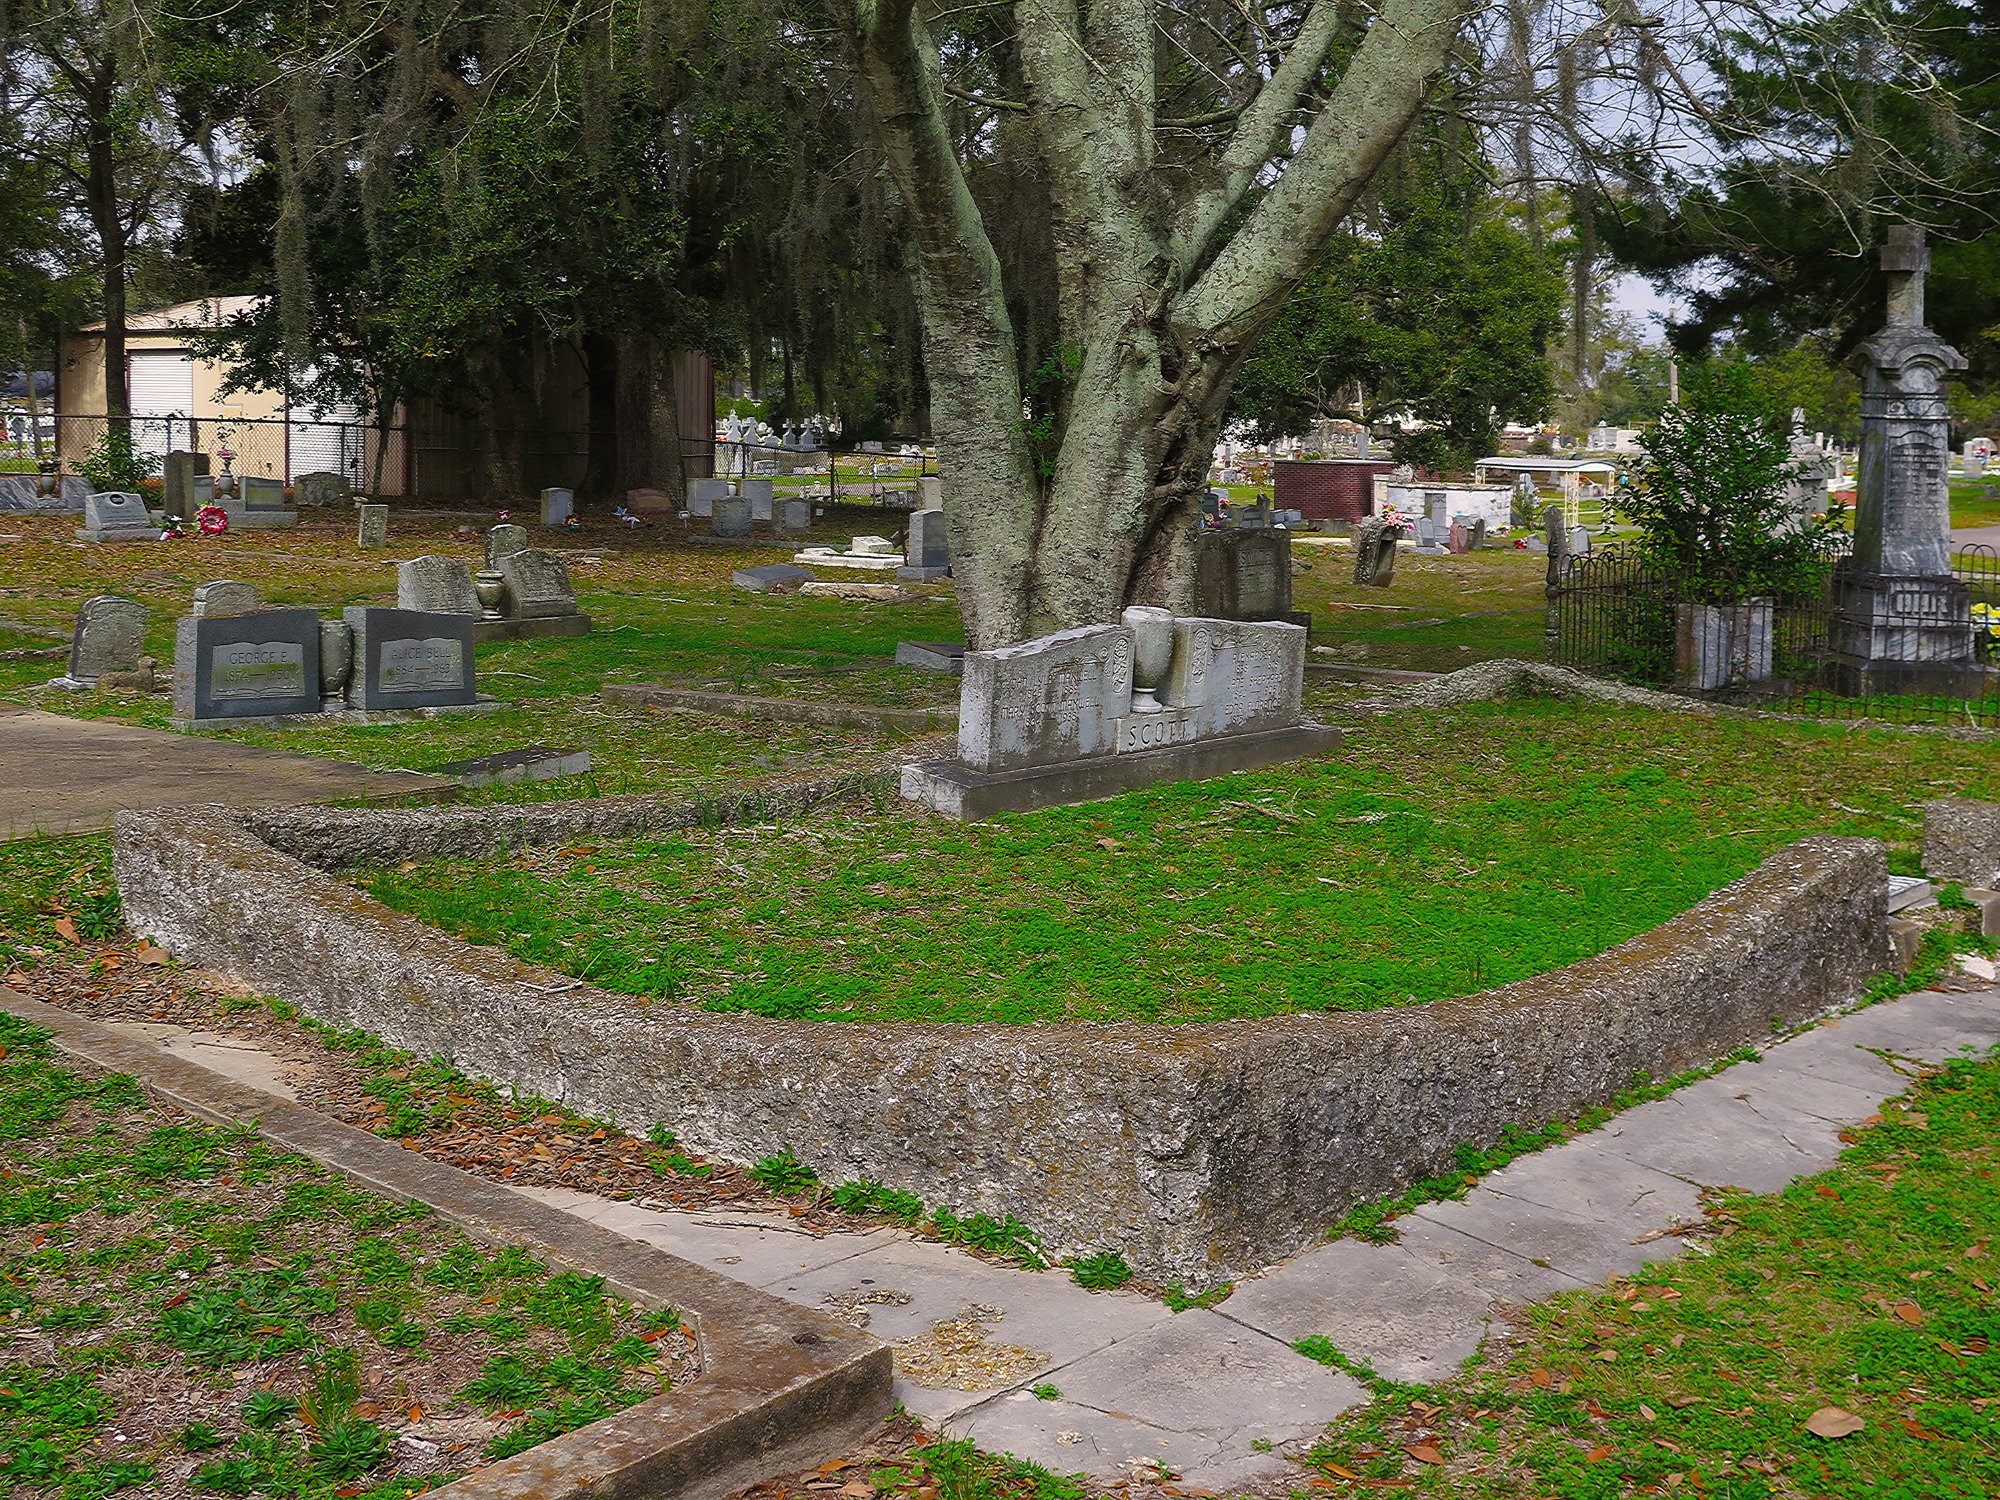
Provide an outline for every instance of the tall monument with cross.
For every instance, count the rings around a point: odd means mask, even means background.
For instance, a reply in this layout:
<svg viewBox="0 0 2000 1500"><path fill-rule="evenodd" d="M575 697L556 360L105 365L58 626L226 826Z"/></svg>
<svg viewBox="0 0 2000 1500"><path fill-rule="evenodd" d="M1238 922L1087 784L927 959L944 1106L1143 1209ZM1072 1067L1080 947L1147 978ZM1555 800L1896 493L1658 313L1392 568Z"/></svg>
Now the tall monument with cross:
<svg viewBox="0 0 2000 1500"><path fill-rule="evenodd" d="M1967 360L1925 325L1924 282L1930 256L1920 226L1892 225L1880 261L1889 278L1887 325L1858 347L1848 362L1863 380L1854 551L1835 575L1832 687L1855 696L1890 693L1978 694L1969 588L1952 575L1947 469L1949 454L1947 383L1951 375L1966 368Z"/></svg>

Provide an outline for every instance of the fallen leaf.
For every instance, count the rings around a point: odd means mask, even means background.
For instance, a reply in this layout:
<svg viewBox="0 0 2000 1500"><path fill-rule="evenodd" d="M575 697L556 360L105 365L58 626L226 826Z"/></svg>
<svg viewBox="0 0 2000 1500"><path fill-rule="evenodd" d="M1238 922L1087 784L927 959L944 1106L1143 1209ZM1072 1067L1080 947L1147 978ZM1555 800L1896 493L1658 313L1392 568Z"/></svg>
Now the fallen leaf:
<svg viewBox="0 0 2000 1500"><path fill-rule="evenodd" d="M1927 1113L1918 1111L1910 1111L1903 1116L1901 1122L1910 1128L1921 1130L1928 1130L1928 1118Z"/></svg>
<svg viewBox="0 0 2000 1500"><path fill-rule="evenodd" d="M1586 1455L1586 1462L1599 1462L1608 1459L1612 1453L1612 1444L1602 1444L1589 1451Z"/></svg>
<svg viewBox="0 0 2000 1500"><path fill-rule="evenodd" d="M848 1500L868 1500L877 1494L874 1486L864 1481L857 1480L843 1484L838 1493Z"/></svg>
<svg viewBox="0 0 2000 1500"><path fill-rule="evenodd" d="M1925 1315L1920 1306L1915 1301L1905 1300L1894 1305L1891 1310L1894 1315L1905 1323L1915 1326L1923 1323Z"/></svg>
<svg viewBox="0 0 2000 1500"><path fill-rule="evenodd" d="M1657 1420L1657 1413L1649 1406L1643 1403L1638 1406L1638 1411L1643 1420L1650 1422Z"/></svg>
<svg viewBox="0 0 2000 1500"><path fill-rule="evenodd" d="M132 951L132 958L145 965L159 965L167 963L171 956L168 951L146 940L142 940Z"/></svg>
<svg viewBox="0 0 2000 1500"><path fill-rule="evenodd" d="M81 942L73 920L68 917L59 917L54 921L53 926L57 933L70 943L75 944Z"/></svg>
<svg viewBox="0 0 2000 1500"><path fill-rule="evenodd" d="M1355 1472L1335 1463L1325 1462L1320 1465L1324 1470L1341 1478L1352 1479L1358 1479L1362 1477Z"/></svg>
<svg viewBox="0 0 2000 1500"><path fill-rule="evenodd" d="M1593 1357L1603 1362L1615 1362L1619 1357L1616 1349L1606 1348L1598 1351Z"/></svg>
<svg viewBox="0 0 2000 1500"><path fill-rule="evenodd" d="M1096 846L1107 851L1115 852L1123 847L1121 841L1108 837L1101 837L1095 840Z"/></svg>
<svg viewBox="0 0 2000 1500"><path fill-rule="evenodd" d="M1816 1436L1827 1439L1839 1439L1858 1433L1866 1427L1865 1419L1841 1408L1829 1406L1816 1410L1806 1421L1805 1430Z"/></svg>
<svg viewBox="0 0 2000 1500"><path fill-rule="evenodd" d="M1536 1368L1530 1372L1529 1378L1536 1387L1542 1389L1549 1389L1554 1383L1554 1378L1548 1370L1541 1368Z"/></svg>
<svg viewBox="0 0 2000 1500"><path fill-rule="evenodd" d="M407 1415L409 1422L413 1424L420 1423L423 1418L423 1409L420 1403L413 1402L408 1409Z"/></svg>
<svg viewBox="0 0 2000 1500"><path fill-rule="evenodd" d="M1439 1465L1444 1464L1444 1458L1437 1448L1429 1444L1404 1445L1404 1451L1413 1459L1426 1464Z"/></svg>

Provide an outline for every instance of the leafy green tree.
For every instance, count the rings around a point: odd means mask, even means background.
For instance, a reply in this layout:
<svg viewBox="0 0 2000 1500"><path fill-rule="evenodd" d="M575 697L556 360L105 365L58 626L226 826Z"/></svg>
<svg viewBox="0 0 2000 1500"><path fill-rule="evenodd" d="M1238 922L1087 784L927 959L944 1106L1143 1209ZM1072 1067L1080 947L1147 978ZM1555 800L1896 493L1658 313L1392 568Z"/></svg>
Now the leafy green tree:
<svg viewBox="0 0 2000 1500"><path fill-rule="evenodd" d="M1744 362L1720 362L1689 371L1680 405L1668 407L1644 435L1644 454L1631 468L1632 483L1616 498L1617 511L1641 530L1635 549L1673 577L1690 601L1724 604L1764 595L1817 591L1827 578L1843 532L1827 517L1798 519L1787 504L1787 488L1797 476L1784 417L1768 383Z"/></svg>
<svg viewBox="0 0 2000 1500"><path fill-rule="evenodd" d="M1302 432L1313 419L1350 409L1358 390L1368 411L1403 410L1419 423L1395 439L1396 457L1434 468L1460 467L1492 449L1497 422L1539 420L1555 395L1546 347L1562 325L1563 279L1557 258L1507 223L1473 183L1424 185L1382 207L1373 226L1343 232L1260 337L1234 388L1229 411L1267 439ZM1444 165L1433 154L1424 164L1436 171Z"/></svg>

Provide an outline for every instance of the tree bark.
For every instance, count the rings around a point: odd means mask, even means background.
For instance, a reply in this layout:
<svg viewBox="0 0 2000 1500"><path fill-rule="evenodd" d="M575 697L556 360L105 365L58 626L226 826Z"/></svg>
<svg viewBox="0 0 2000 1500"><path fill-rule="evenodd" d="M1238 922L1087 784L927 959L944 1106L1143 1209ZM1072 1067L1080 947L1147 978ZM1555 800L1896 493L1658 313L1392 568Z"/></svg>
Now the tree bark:
<svg viewBox="0 0 2000 1500"><path fill-rule="evenodd" d="M85 98L85 193L88 216L99 245L102 273L100 307L104 326L103 353L106 411L114 426L129 427L130 408L127 363L127 287L129 236L122 212L117 176L117 148L112 129L116 86L116 61L106 56L87 80Z"/></svg>

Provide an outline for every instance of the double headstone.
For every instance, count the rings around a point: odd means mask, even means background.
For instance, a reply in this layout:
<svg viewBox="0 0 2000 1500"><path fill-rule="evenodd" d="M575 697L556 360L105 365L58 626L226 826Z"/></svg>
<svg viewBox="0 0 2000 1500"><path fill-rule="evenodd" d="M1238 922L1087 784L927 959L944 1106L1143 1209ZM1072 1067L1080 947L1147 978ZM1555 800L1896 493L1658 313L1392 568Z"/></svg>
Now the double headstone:
<svg viewBox="0 0 2000 1500"><path fill-rule="evenodd" d="M101 492L88 495L84 501L83 526L75 532L80 539L96 542L155 540L160 536L160 528L154 524L140 495L128 492Z"/></svg>
<svg viewBox="0 0 2000 1500"><path fill-rule="evenodd" d="M346 475L335 471L317 471L296 476L292 483L293 493L296 504L301 507L319 507L344 504L352 499L353 493L351 482Z"/></svg>
<svg viewBox="0 0 2000 1500"><path fill-rule="evenodd" d="M707 518L713 515L716 501L733 493L730 481L722 478L696 478L688 481L688 513L690 517Z"/></svg>
<svg viewBox="0 0 2000 1500"><path fill-rule="evenodd" d="M778 534L788 536L802 535L811 529L812 509L810 501L802 498L786 498L775 501L774 524Z"/></svg>
<svg viewBox="0 0 2000 1500"><path fill-rule="evenodd" d="M291 527L297 523L297 514L287 506L283 481L274 478L246 475L239 479L239 500L224 503L232 525L254 529Z"/></svg>

